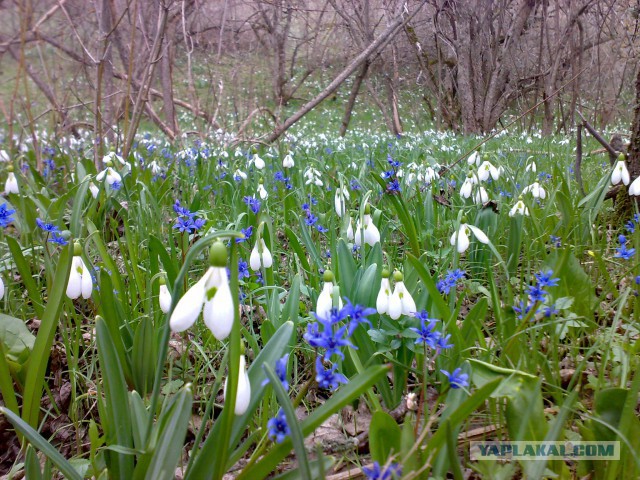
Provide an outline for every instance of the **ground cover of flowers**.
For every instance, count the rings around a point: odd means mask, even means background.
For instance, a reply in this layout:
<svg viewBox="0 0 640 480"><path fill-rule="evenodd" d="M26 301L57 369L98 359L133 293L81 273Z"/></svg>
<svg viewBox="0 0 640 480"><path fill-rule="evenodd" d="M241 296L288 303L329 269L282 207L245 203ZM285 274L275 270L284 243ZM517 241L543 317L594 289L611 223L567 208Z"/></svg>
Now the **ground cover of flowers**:
<svg viewBox="0 0 640 480"><path fill-rule="evenodd" d="M630 194L640 193L640 180L630 178L623 160L613 163L593 153L583 161L584 194L573 170L574 146L572 139L525 134L498 135L476 150L481 139L428 131L395 138L362 129L340 139L311 127L300 129L277 146L229 146L230 136L170 145L150 135L141 136L127 159L114 149L95 168L91 138L40 139L37 153L31 144L0 154L4 196L0 203L1 303L0 325L1 469L14 478L222 478L227 473L239 478L347 478L346 474L371 478L637 478L640 473L640 426L637 417L640 286L638 215L624 190L614 204L605 198L613 184L630 185ZM551 441L620 441L621 460L476 461L469 458L470 440Z"/></svg>

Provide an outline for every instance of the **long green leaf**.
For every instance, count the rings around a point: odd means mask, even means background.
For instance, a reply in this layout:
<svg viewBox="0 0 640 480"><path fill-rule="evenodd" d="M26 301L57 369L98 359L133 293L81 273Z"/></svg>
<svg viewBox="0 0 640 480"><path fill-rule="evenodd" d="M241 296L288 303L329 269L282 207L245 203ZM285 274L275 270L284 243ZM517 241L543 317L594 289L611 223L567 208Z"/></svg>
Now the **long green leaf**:
<svg viewBox="0 0 640 480"><path fill-rule="evenodd" d="M71 266L73 244L69 246L61 252L47 304L42 314L40 326L33 349L28 362L23 402L22 418L30 425L36 429L39 421L40 406L44 380L53 341L58 326Z"/></svg>
<svg viewBox="0 0 640 480"><path fill-rule="evenodd" d="M42 317L44 311L44 307L40 300L42 297L42 293L35 281L29 264L26 260L19 244L14 238L7 236L6 241L21 278L31 300L34 309L37 316Z"/></svg>
<svg viewBox="0 0 640 480"><path fill-rule="evenodd" d="M4 407L0 407L0 413L4 414L7 418L22 435L36 448L42 452L45 456L51 460L65 477L70 480L82 480L82 477L64 457L32 427L17 415Z"/></svg>

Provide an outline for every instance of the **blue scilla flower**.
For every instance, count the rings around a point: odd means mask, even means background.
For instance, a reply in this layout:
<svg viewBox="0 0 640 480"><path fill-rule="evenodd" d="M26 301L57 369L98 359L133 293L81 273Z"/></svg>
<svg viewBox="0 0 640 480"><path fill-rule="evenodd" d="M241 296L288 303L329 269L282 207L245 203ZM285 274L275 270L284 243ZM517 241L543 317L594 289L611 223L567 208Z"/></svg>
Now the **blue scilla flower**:
<svg viewBox="0 0 640 480"><path fill-rule="evenodd" d="M176 200L173 206L173 209L175 213L179 216L183 216L191 218L195 215L195 213L190 211L187 207L182 207L180 201Z"/></svg>
<svg viewBox="0 0 640 480"><path fill-rule="evenodd" d="M329 231L329 229L319 224L317 224L316 227L317 231L321 233L325 233Z"/></svg>
<svg viewBox="0 0 640 480"><path fill-rule="evenodd" d="M632 234L635 232L636 226L635 228L635 223L631 221L627 221L625 224L625 227L628 232L628 233Z"/></svg>
<svg viewBox="0 0 640 480"><path fill-rule="evenodd" d="M114 181L110 186L110 188L114 191L119 191L122 187L122 183L118 181Z"/></svg>
<svg viewBox="0 0 640 480"><path fill-rule="evenodd" d="M283 357L276 361L275 368L275 372L285 390L288 391L289 389L289 385L287 377L287 366L288 362L289 354L285 354ZM263 386L269 384L270 382L269 378L266 378L262 383Z"/></svg>
<svg viewBox="0 0 640 480"><path fill-rule="evenodd" d="M238 279L242 280L241 279L250 277L251 273L249 272L248 263L242 259L239 259L238 264Z"/></svg>
<svg viewBox="0 0 640 480"><path fill-rule="evenodd" d="M337 364L332 364L328 370L325 370L321 358L317 356L316 361L316 380L320 388L333 391L337 389L339 385L348 383L347 377L340 373L336 373Z"/></svg>
<svg viewBox="0 0 640 480"><path fill-rule="evenodd" d="M348 335L351 336L356 329L361 324L366 324L371 328L371 323L367 317L376 314L377 310L374 308L365 307L358 305L353 305L348 298L344 297L345 304L343 308L341 309L344 314L349 317Z"/></svg>
<svg viewBox="0 0 640 480"><path fill-rule="evenodd" d="M369 467L363 467L362 470L363 473L368 480L391 480L394 476L398 478L402 475L402 467L397 463L390 463L387 467L383 467L376 461Z"/></svg>
<svg viewBox="0 0 640 480"><path fill-rule="evenodd" d="M44 231L50 233L54 233L59 232L59 228L51 223L47 223L42 220L39 218L37 218L36 221L37 226Z"/></svg>
<svg viewBox="0 0 640 480"><path fill-rule="evenodd" d="M11 216L15 213L15 209L9 209L6 203L3 203L0 207L0 226L5 228L15 220Z"/></svg>
<svg viewBox="0 0 640 480"><path fill-rule="evenodd" d="M546 287L550 287L557 286L559 282L559 278L553 278L553 270L548 270L545 272L541 272L534 274L539 286L542 288Z"/></svg>
<svg viewBox="0 0 640 480"><path fill-rule="evenodd" d="M286 417L281 408L274 418L270 419L267 424L269 438L276 443L282 443L291 432L289 426L288 426Z"/></svg>
<svg viewBox="0 0 640 480"><path fill-rule="evenodd" d="M309 345L315 348L322 348L326 349L324 359L328 361L334 354L344 359L344 355L339 349L343 347L348 347L357 348L352 344L347 336L347 326L343 326L336 329L325 325L321 332L317 323L310 323L307 330L303 337Z"/></svg>
<svg viewBox="0 0 640 480"><path fill-rule="evenodd" d="M468 374L462 372L461 368L456 368L453 372L449 373L449 372L445 370L441 370L441 373L446 376L450 384L452 389L464 388L469 385L468 380L469 377Z"/></svg>
<svg viewBox="0 0 640 480"><path fill-rule="evenodd" d="M245 196L243 199L244 203L249 206L250 210L255 214L258 214L260 210L261 204L260 200L254 197Z"/></svg>
<svg viewBox="0 0 640 480"><path fill-rule="evenodd" d="M528 294L530 301L534 303L537 302L544 302L545 299L548 292L543 289L539 283L535 285L529 286L528 290Z"/></svg>
<svg viewBox="0 0 640 480"><path fill-rule="evenodd" d="M392 181L387 184L387 192L390 193L396 193L401 192L401 188L399 183L397 179L393 179Z"/></svg>
<svg viewBox="0 0 640 480"><path fill-rule="evenodd" d="M436 324L440 320L428 318L428 313L424 310L421 312L416 312L415 316L421 320L420 328L412 327L409 329L419 335L414 344L424 344L434 349L441 332L435 331Z"/></svg>
<svg viewBox="0 0 640 480"><path fill-rule="evenodd" d="M532 307L529 304L525 305L524 301L521 300L519 303L519 306L514 306L512 307L514 311L518 314L518 318L522 320L531 310Z"/></svg>
<svg viewBox="0 0 640 480"><path fill-rule="evenodd" d="M235 243L242 243L248 240L252 235L253 230L253 226L250 226L245 229L241 229L241 233L243 234L243 237L237 238L235 239Z"/></svg>
<svg viewBox="0 0 640 480"><path fill-rule="evenodd" d="M49 243L52 243L63 246L68 244L69 242L57 232L53 232L51 237L48 240Z"/></svg>
<svg viewBox="0 0 640 480"><path fill-rule="evenodd" d="M635 248L628 248L624 245L622 245L622 246L616 249L616 253L614 255L615 258L622 258L620 259L628 260L632 258L635 254Z"/></svg>

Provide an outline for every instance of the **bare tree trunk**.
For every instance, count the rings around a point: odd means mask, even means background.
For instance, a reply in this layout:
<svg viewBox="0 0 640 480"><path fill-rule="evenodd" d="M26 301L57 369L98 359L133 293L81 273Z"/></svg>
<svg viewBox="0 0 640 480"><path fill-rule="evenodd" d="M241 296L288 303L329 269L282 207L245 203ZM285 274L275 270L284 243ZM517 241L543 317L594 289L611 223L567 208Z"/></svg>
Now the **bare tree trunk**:
<svg viewBox="0 0 640 480"><path fill-rule="evenodd" d="M163 40L163 49L160 74L163 98L163 108L166 124L175 136L178 132L177 120L175 113L175 106L173 90L173 78L172 74L173 70L174 54L175 26L175 21L180 20L177 16L168 27L168 31Z"/></svg>
<svg viewBox="0 0 640 480"><path fill-rule="evenodd" d="M369 61L365 61L362 66L360 71L356 77L353 84L348 101L346 105L340 129L340 136L344 137L348 128L353 110L360 88L369 68Z"/></svg>
<svg viewBox="0 0 640 480"><path fill-rule="evenodd" d="M640 175L640 67L636 76L635 89L635 97L634 116L631 128L631 137L630 144L628 148L628 168L632 179L634 179Z"/></svg>
<svg viewBox="0 0 640 480"><path fill-rule="evenodd" d="M101 51L97 58L95 106L95 126L94 130L97 142L94 149L94 163L98 169L99 162L104 154L104 142L105 138L112 146L115 139L113 127L115 123L114 109L114 94L112 52L110 35L113 27L109 0L100 0L99 16L98 21L101 38Z"/></svg>

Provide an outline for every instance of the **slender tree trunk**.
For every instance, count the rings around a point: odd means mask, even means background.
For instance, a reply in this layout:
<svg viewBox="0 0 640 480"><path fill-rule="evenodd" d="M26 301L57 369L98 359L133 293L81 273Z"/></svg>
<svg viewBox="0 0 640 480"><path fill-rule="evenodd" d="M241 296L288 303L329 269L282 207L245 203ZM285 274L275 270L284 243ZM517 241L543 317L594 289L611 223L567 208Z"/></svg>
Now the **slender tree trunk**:
<svg viewBox="0 0 640 480"><path fill-rule="evenodd" d="M370 63L369 61L365 61L354 81L347 104L345 108L345 111L340 129L340 136L344 137L348 128L355 103L356 100L363 81L365 79Z"/></svg>

